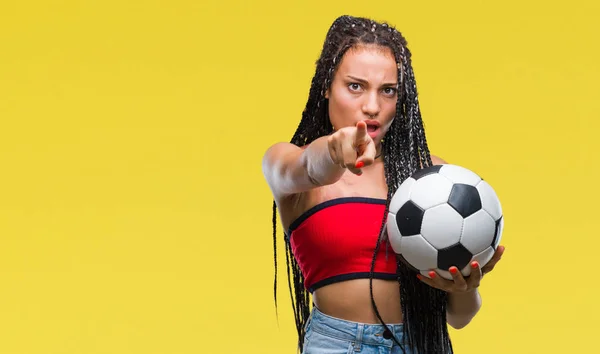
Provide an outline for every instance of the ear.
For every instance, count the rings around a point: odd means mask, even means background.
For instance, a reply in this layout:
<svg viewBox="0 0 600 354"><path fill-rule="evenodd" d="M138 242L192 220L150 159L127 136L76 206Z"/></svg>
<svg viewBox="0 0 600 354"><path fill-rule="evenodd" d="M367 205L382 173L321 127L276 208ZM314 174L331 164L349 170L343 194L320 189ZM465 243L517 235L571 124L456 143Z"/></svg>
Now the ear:
<svg viewBox="0 0 600 354"><path fill-rule="evenodd" d="M329 99L329 90L328 88L325 92L324 97L327 99Z"/></svg>

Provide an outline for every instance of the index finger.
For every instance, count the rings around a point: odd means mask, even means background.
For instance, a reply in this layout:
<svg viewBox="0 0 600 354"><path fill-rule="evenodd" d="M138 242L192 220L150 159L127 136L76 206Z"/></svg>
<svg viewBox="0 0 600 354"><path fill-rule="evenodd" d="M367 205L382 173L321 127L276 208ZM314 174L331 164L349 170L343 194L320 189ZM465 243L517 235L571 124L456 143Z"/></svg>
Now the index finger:
<svg viewBox="0 0 600 354"><path fill-rule="evenodd" d="M491 260L483 267L482 268L482 273L484 274L490 272L495 266L497 262L501 259L504 252L504 246L499 246L496 251Z"/></svg>
<svg viewBox="0 0 600 354"><path fill-rule="evenodd" d="M368 136L367 125L364 121L359 121L356 125L357 130L355 138L355 142L359 144L364 142L365 141L367 136Z"/></svg>

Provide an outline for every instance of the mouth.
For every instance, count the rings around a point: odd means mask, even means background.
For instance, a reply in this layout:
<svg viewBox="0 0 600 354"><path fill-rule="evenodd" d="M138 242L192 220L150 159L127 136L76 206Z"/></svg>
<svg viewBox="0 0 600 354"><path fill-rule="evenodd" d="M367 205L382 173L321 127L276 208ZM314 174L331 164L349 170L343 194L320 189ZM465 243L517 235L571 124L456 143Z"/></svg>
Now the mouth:
<svg viewBox="0 0 600 354"><path fill-rule="evenodd" d="M379 122L372 120L366 120L365 122L367 125L367 132L370 133L377 133L378 129L379 131L380 126Z"/></svg>
<svg viewBox="0 0 600 354"><path fill-rule="evenodd" d="M370 132L375 132L379 127L375 125L367 125L367 131Z"/></svg>

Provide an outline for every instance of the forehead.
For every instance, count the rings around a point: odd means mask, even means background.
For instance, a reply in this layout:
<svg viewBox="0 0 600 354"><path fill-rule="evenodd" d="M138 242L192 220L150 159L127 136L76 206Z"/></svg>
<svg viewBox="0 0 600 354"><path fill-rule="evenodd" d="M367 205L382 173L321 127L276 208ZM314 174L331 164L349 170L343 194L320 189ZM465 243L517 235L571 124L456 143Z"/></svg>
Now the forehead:
<svg viewBox="0 0 600 354"><path fill-rule="evenodd" d="M397 80L397 65L392 51L389 47L385 47L372 45L367 46L363 46L354 47L348 50L344 55L337 70L337 74L342 76L351 75L374 81L393 81Z"/></svg>

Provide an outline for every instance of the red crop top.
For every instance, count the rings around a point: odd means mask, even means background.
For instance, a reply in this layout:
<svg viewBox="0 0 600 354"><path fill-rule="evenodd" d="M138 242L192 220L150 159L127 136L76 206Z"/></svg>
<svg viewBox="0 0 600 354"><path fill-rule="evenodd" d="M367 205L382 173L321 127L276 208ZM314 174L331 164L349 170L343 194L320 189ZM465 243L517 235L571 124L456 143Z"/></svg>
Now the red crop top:
<svg viewBox="0 0 600 354"><path fill-rule="evenodd" d="M305 212L290 225L287 235L294 256L300 267L305 280L305 286L311 293L319 287L341 281L369 277L373 255L378 237L386 201L382 199L359 197L345 197L331 200L318 204ZM396 270L396 258L391 246L382 243L377 257L374 270L374 278L392 280L397 279Z"/></svg>

